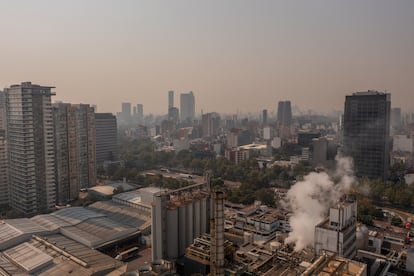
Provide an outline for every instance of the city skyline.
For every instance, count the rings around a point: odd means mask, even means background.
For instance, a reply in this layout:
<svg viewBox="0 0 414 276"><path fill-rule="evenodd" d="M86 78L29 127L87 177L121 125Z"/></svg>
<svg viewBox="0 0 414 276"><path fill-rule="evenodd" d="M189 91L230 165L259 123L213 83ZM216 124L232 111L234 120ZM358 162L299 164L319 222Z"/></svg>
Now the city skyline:
<svg viewBox="0 0 414 276"><path fill-rule="evenodd" d="M343 109L345 96L356 91L377 90L392 93L393 106L401 107L403 111L413 111L413 106L406 99L414 92L414 83L410 80L414 69L414 15L414 1L349 1L343 2L321 1L284 1L264 2L232 1L212 1L197 3L182 1L172 3L159 1L143 2L128 1L115 5L110 1L89 1L18 3L1 1L0 33L6 43L1 44L2 60L0 89L27 81L56 87L56 100L67 102L97 104L99 112L119 112L121 102L142 103L146 114L167 114L168 90L175 90L175 103L179 94L192 90L197 99L196 114L211 112L235 113L239 111L244 112L276 111L278 101L290 100L293 106L324 112Z"/></svg>

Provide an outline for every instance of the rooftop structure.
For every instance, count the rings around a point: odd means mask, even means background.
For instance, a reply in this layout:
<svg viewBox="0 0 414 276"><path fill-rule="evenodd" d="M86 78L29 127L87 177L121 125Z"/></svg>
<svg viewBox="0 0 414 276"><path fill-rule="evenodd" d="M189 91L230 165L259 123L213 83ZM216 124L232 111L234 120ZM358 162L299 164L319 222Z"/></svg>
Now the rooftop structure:
<svg viewBox="0 0 414 276"><path fill-rule="evenodd" d="M151 213L151 204L154 200L154 195L159 192L164 190L164 189L153 187L147 187L128 192L117 194L112 197L112 201L138 209L146 212Z"/></svg>
<svg viewBox="0 0 414 276"><path fill-rule="evenodd" d="M133 190L137 188L135 185L124 182L114 182L104 185L99 185L92 187L88 189L88 193L92 194L100 199L109 199L113 196L115 189L118 189L118 192L125 192Z"/></svg>
<svg viewBox="0 0 414 276"><path fill-rule="evenodd" d="M133 208L112 202L98 202L87 207L71 207L59 210L47 215L40 215L27 219L12 219L0 221L0 250L4 250L20 244L29 240L33 234L42 235L47 235L59 233L76 241L90 248L98 248L122 241L138 235L140 231L149 227L147 223L149 220L148 213L140 212Z"/></svg>
<svg viewBox="0 0 414 276"><path fill-rule="evenodd" d="M319 275L320 276L336 275L349 276L367 276L367 265L362 263L343 258L335 255L328 255L324 254L317 259L302 275L303 276Z"/></svg>
<svg viewBox="0 0 414 276"><path fill-rule="evenodd" d="M102 275L113 270L121 265L122 263L113 259L108 256L70 239L58 234L44 236L34 235L28 242L22 243L1 253L0 254L0 271L6 275L55 275L59 276L64 275Z"/></svg>

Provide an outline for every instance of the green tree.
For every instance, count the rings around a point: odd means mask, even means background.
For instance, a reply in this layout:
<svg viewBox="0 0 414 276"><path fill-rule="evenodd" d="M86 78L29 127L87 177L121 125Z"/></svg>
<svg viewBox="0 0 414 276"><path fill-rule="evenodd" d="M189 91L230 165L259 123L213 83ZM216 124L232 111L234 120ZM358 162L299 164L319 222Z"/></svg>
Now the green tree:
<svg viewBox="0 0 414 276"><path fill-rule="evenodd" d="M262 188L258 190L254 193L256 199L261 201L264 204L271 207L275 207L276 203L274 194L272 190L267 188Z"/></svg>

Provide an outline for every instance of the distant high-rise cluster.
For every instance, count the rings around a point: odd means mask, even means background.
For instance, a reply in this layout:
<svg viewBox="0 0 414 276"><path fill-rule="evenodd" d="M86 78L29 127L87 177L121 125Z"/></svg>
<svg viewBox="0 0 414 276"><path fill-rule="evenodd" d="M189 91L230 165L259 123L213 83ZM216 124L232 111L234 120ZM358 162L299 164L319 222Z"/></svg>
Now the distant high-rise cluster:
<svg viewBox="0 0 414 276"><path fill-rule="evenodd" d="M345 155L353 157L355 173L358 177L367 177L373 179L380 179L385 181L388 177L390 150L390 114L391 98L390 94L376 91L368 91L364 92L356 92L349 96L346 96L343 126L343 150Z"/></svg>

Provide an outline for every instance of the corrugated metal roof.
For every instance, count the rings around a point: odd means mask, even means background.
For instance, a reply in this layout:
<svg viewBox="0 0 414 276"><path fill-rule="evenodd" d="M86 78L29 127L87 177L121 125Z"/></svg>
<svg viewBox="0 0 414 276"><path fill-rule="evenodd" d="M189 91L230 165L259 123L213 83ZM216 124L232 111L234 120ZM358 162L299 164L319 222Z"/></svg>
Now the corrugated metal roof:
<svg viewBox="0 0 414 276"><path fill-rule="evenodd" d="M27 273L22 269L14 264L5 256L1 253L0 254L0 268L8 274L11 275L27 275ZM0 270L0 274L2 275L1 272Z"/></svg>
<svg viewBox="0 0 414 276"><path fill-rule="evenodd" d="M113 241L120 239L126 238L136 232L137 232L137 228L133 227L128 227L121 224L108 218L104 217L98 217L96 218L91 218L73 226L65 227L61 228L61 233L64 235L92 248L97 248L108 242Z"/></svg>
<svg viewBox="0 0 414 276"><path fill-rule="evenodd" d="M48 230L46 229L34 222L29 219L25 218L20 218L22 219L10 219L5 221L6 223L22 232L23 233L30 233L28 234L34 233L43 232Z"/></svg>
<svg viewBox="0 0 414 276"><path fill-rule="evenodd" d="M103 217L104 215L82 207L72 207L68 208L65 208L54 212L52 215L67 222L72 225L75 225L81 222L90 218Z"/></svg>
<svg viewBox="0 0 414 276"><path fill-rule="evenodd" d="M118 194L113 196L113 198L119 199L124 201L128 201L137 204L141 204L141 193L138 189L138 191L132 191Z"/></svg>
<svg viewBox="0 0 414 276"><path fill-rule="evenodd" d="M14 227L11 226L3 221L0 224L0 243L4 242L20 235L23 234L22 231L20 231Z"/></svg>
<svg viewBox="0 0 414 276"><path fill-rule="evenodd" d="M25 271L29 273L33 273L40 269L52 264L53 258L47 254L44 253L30 244L26 242L5 251L4 254L7 258L22 267Z"/></svg>
<svg viewBox="0 0 414 276"><path fill-rule="evenodd" d="M112 201L102 201L91 204L87 208L99 213L105 214L109 218L113 220L131 227L135 227L137 228L143 224L150 219L150 214L146 212L138 210L134 208L116 203Z"/></svg>
<svg viewBox="0 0 414 276"><path fill-rule="evenodd" d="M106 269L118 267L121 263L106 255L98 251L92 249L80 243L66 237L60 234L53 234L46 237L48 242L52 243L59 248L87 263L88 266L87 270L89 272L85 275L90 275L92 270L93 272L106 270ZM51 273L57 271L68 271L67 264L52 269L47 271L49 274L45 273L45 275L65 275L68 273L59 274ZM84 275L79 273L74 274L75 265L72 263L72 274L77 275ZM86 270L85 268L81 269L78 267L76 271L81 272Z"/></svg>
<svg viewBox="0 0 414 276"><path fill-rule="evenodd" d="M32 218L31 219L32 221L45 228L51 231L57 230L61 227L63 227L71 225L70 223L61 219L57 216L51 215L52 214L48 214L44 215L39 215Z"/></svg>

